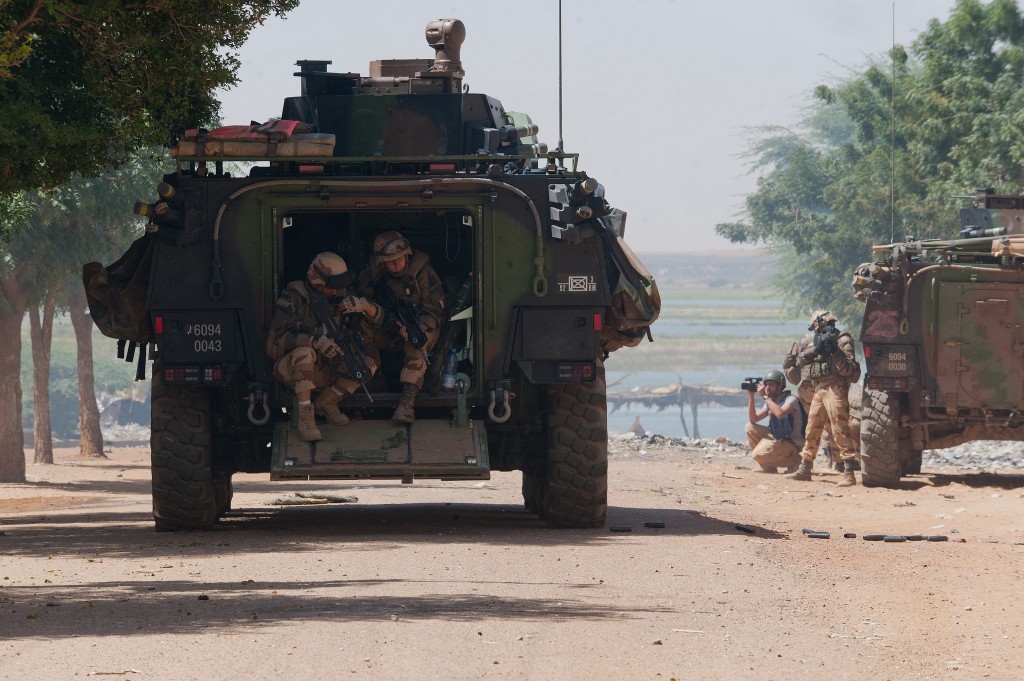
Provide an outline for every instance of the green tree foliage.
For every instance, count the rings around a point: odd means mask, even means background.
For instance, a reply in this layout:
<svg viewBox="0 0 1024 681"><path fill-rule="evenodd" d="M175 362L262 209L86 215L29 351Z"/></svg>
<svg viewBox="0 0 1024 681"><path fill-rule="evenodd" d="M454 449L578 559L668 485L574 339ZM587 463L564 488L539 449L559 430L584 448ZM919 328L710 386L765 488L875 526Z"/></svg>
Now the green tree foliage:
<svg viewBox="0 0 1024 681"><path fill-rule="evenodd" d="M952 237L958 230L956 195L969 194L981 186L1009 193L1024 192L1024 19L1014 0L959 0L946 21L933 20L908 50L897 45L886 58L869 61L862 73L829 87L817 87L811 112L796 131L768 127L759 131L750 147L751 169L759 174L757 190L748 197L741 221L717 225L716 232L737 243L766 243L783 264L775 282L795 312L827 307L855 325L862 309L852 298L848 282L855 266L871 259L871 245L909 238Z"/></svg>
<svg viewBox="0 0 1024 681"><path fill-rule="evenodd" d="M138 148L167 145L184 130L214 121L219 105L213 91L236 82L237 59L232 51L242 45L251 31L273 14L279 16L298 5L298 0L150 0L142 4L115 0L0 0L0 139L0 195L59 186L75 175L89 177L126 162Z"/></svg>
<svg viewBox="0 0 1024 681"><path fill-rule="evenodd" d="M13 196L22 220L8 239L0 244L0 326L5 332L0 338L0 388L0 414L18 417L0 420L0 480L17 482L24 478L21 438L23 401L22 397L20 328L26 309L42 300L51 288L59 285L65 293L81 290L80 269L83 262L96 259L108 260L141 231L140 222L128 209L134 199L151 195L158 180L167 169L166 161L150 153L136 156L114 171L92 178L77 177L56 189L48 191L23 192ZM58 408L63 394L58 391ZM61 379L60 370L52 378Z"/></svg>

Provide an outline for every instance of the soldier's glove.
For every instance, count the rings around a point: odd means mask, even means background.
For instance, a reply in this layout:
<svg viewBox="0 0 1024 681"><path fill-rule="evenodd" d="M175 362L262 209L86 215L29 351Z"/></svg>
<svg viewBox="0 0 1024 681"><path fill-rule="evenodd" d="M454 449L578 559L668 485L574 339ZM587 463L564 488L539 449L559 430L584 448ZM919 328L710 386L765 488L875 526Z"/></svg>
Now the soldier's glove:
<svg viewBox="0 0 1024 681"><path fill-rule="evenodd" d="M341 355L340 349L336 342L325 334L313 339L312 346L322 357L331 360Z"/></svg>
<svg viewBox="0 0 1024 681"><path fill-rule="evenodd" d="M366 313L371 310L372 305L365 297L349 296L342 301L340 306L342 311L346 314L361 313Z"/></svg>
<svg viewBox="0 0 1024 681"><path fill-rule="evenodd" d="M803 351L800 355L797 361L797 366L804 366L811 363L814 359L816 357L817 353L813 347L811 347Z"/></svg>

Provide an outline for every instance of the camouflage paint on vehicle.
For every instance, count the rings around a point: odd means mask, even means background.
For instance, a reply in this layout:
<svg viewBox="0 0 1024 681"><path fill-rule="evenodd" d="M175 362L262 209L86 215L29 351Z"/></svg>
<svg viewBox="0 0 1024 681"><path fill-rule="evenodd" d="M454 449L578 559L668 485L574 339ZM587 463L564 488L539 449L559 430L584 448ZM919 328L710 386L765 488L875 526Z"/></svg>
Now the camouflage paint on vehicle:
<svg viewBox="0 0 1024 681"><path fill-rule="evenodd" d="M1019 255L1001 254L998 241L1014 234L1024 234L1024 197L981 193L974 197L972 207L961 210L962 239L921 241L874 247L881 260L859 266L852 281L856 297L866 303L861 336L867 365L862 446L865 480L870 484L896 484L907 460L918 459L922 449L947 447L977 439L1024 439L1024 260Z"/></svg>

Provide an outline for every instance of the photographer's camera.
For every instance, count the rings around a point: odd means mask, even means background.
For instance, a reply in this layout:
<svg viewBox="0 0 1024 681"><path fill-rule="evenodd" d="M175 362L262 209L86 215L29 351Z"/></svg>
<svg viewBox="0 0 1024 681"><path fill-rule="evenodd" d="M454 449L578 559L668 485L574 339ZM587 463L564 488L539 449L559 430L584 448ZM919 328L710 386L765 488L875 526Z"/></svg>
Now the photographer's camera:
<svg viewBox="0 0 1024 681"><path fill-rule="evenodd" d="M741 384L740 388L749 392L756 392L758 386L762 381L762 377L747 377Z"/></svg>

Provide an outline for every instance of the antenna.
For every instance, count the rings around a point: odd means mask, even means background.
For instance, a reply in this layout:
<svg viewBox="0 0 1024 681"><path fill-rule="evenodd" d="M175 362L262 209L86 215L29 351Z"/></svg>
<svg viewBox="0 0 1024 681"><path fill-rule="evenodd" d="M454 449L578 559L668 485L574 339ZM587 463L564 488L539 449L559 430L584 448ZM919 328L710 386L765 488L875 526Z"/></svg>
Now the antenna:
<svg viewBox="0 0 1024 681"><path fill-rule="evenodd" d="M895 106L896 92L895 16L895 0L893 0L892 7L892 45L890 54L892 75L891 110L891 143L890 147L891 159L891 228L890 243L895 243L895 194L896 190L895 173L895 132L896 110Z"/></svg>
<svg viewBox="0 0 1024 681"><path fill-rule="evenodd" d="M562 38L563 34L562 27L562 0L559 0L558 7L558 34L559 38L558 43L559 48L558 61L558 108L559 112L558 117L558 143L557 148L559 152L564 152L563 135L563 88L562 65Z"/></svg>

